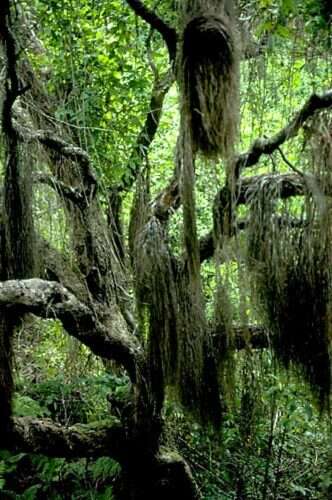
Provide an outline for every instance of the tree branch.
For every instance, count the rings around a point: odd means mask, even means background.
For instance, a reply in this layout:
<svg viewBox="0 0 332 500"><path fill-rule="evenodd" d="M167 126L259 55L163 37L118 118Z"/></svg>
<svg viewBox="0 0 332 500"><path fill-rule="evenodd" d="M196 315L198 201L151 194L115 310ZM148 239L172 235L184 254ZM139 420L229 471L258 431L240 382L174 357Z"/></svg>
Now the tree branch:
<svg viewBox="0 0 332 500"><path fill-rule="evenodd" d="M28 417L15 418L11 438L8 446L10 450L16 452L39 453L51 457L63 457L70 458L91 457L110 456L119 461L126 452L126 443L125 432L120 424L109 421L100 422L99 424L86 425L80 424L69 427L65 427L48 419L41 420Z"/></svg>
<svg viewBox="0 0 332 500"><path fill-rule="evenodd" d="M247 348L258 349L262 349L270 347L269 336L270 338L270 333L265 327L258 325L247 325L243 326L234 326L233 328L235 340L235 349L240 350Z"/></svg>
<svg viewBox="0 0 332 500"><path fill-rule="evenodd" d="M168 92L174 81L174 77L173 72L169 71L161 78L156 77L151 94L149 109L143 126L137 138L136 144L131 155L127 165L125 174L122 177L118 191L128 191L134 183L140 170L142 163L147 156L148 149L150 146L154 138L159 126L164 100Z"/></svg>
<svg viewBox="0 0 332 500"><path fill-rule="evenodd" d="M303 195L306 189L306 185L303 177L293 173L289 174L265 174L241 179L238 184L238 188L236 200L236 206L248 203L252 198L253 194L262 186L270 185L274 186L276 195L281 199L286 199L293 196ZM218 195L220 196L220 193L224 190L221 190Z"/></svg>
<svg viewBox="0 0 332 500"><path fill-rule="evenodd" d="M293 173L291 174L266 174L240 179L237 184L235 205L237 206L249 203L257 192L261 186L274 185L276 195L281 199L286 199L295 196L300 196L304 194L307 188L306 181L303 177ZM228 189L226 185L216 194L214 205L214 216L215 220L223 221L228 209L229 196L227 197ZM215 249L215 245L213 232L212 230L201 238L199 243L200 249L200 263L213 257ZM245 220L237 221L235 228L231 226L231 220L226 224L218 224L218 229L223 233L219 236L225 236L227 230L232 234L233 231L245 229L247 225ZM290 221L290 223L298 226L299 222L295 219Z"/></svg>
<svg viewBox="0 0 332 500"><path fill-rule="evenodd" d="M328 108L332 106L332 89L320 95L314 94L313 93L304 105L295 115L289 123L275 135L267 139L261 138L255 140L249 151L238 156L235 162L235 178L238 178L242 170L245 168L251 167L258 163L260 157L264 154L271 154L281 146L284 142L297 135L300 129L309 118L313 116L316 111L320 111Z"/></svg>
<svg viewBox="0 0 332 500"><path fill-rule="evenodd" d="M85 190L85 196L89 197L96 193L97 181L89 155L81 148L68 143L51 132L42 130L37 130L37 131L26 128L28 127L17 126L17 130L21 139L27 142L35 141L38 142L44 146L49 150L67 159L79 164L81 169L82 180Z"/></svg>
<svg viewBox="0 0 332 500"><path fill-rule="evenodd" d="M228 340L225 331L215 331L212 336L214 348L218 358L221 355L230 347L238 350L242 350L247 348L260 349L268 348L270 345L269 339L270 333L264 326L258 325L246 325L242 326L232 326L233 340L233 346L228 346L227 344Z"/></svg>
<svg viewBox="0 0 332 500"><path fill-rule="evenodd" d="M212 335L214 350L217 359L221 357L225 352L229 348L237 350L250 349L265 349L270 347L270 340L271 334L264 326L258 325L252 325L237 326L232 326L232 345L228 345L228 338L224 329L221 331L214 331Z"/></svg>
<svg viewBox="0 0 332 500"><path fill-rule="evenodd" d="M136 14L149 24L152 28L158 31L164 40L167 46L169 54L170 59L173 63L175 61L176 53L177 38L177 34L175 29L171 27L164 21L152 10L148 8L139 0L127 0L128 4Z"/></svg>
<svg viewBox="0 0 332 500"><path fill-rule="evenodd" d="M292 137L296 136L302 126L315 112L332 107L332 90L330 90L321 95L313 94L304 105L296 114L289 124L269 139L258 138L247 152L239 155L235 160L235 178L238 179L241 172L244 168L254 166L259 160L263 154L270 154L279 149L282 144ZM171 208L176 208L180 206L179 192L177 184L178 181L173 179L170 183L155 199L156 215L161 214L161 218L169 214ZM303 193L297 193L300 188L300 180L289 173L289 183L280 173L280 178L281 198ZM247 178L238 183L241 187L239 194L238 204L244 203L251 189L259 177ZM222 193L222 189L218 196Z"/></svg>
<svg viewBox="0 0 332 500"><path fill-rule="evenodd" d="M181 203L179 183L177 178L173 178L163 191L160 192L151 203L151 211L153 215L157 217L161 221L167 221L168 218L171 212L179 207Z"/></svg>
<svg viewBox="0 0 332 500"><path fill-rule="evenodd" d="M110 456L121 464L127 465L129 461L128 455L133 454L133 464L137 470L135 478L140 488L144 485L147 492L146 498L154 498L157 491L165 492L162 498L169 498L172 493L176 492L183 499L199 500L201 496L193 479L188 465L182 457L172 450L162 449L156 456L152 456L150 461L145 461L144 456L138 455L134 444L127 439L126 432L120 424L108 421L87 425L79 424L66 428L47 419L41 420L28 417L14 418L14 423L7 448L14 452L39 453L51 457L63 457L70 459L86 457L93 458L104 456ZM126 490L135 489L136 484L131 484L133 480L132 475L128 473L128 469L124 468L123 473L123 480ZM157 489L154 485L160 485Z"/></svg>
<svg viewBox="0 0 332 500"><path fill-rule="evenodd" d="M50 318L59 319L68 333L90 348L93 353L106 359L113 359L124 366L131 378L132 382L136 383L137 369L143 357L142 351L135 337L128 335L120 328L113 328L110 324L108 329L98 320L95 312L86 305L81 302L71 293L59 283L35 278L23 280L9 280L0 283L0 306L7 308L16 307L23 313L31 313L43 318Z"/></svg>

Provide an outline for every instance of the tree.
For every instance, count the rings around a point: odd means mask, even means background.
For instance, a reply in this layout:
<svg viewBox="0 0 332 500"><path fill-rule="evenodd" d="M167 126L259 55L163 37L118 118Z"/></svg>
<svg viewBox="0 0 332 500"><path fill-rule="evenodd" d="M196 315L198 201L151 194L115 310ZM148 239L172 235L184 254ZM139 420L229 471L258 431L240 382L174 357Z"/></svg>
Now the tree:
<svg viewBox="0 0 332 500"><path fill-rule="evenodd" d="M145 52L154 75L150 106L123 174L104 192L101 172L97 173L91 157L79 143L75 133L54 118L57 109L56 90L48 89L37 75L38 49L32 58L20 50L33 39L26 6L5 0L0 10L0 33L5 67L2 114L4 172L2 211L0 304L2 308L0 366L1 446L8 449L37 452L52 456L77 457L113 456L121 465L123 473L118 495L127 498L169 498L173 493L184 498L200 498L187 464L179 455L162 447L163 411L167 389L200 421L219 427L223 406L217 365L226 350L245 346L267 347L269 337L280 361L299 367L316 392L323 408L328 406L331 378L329 313L331 278L329 269L330 253L329 169L331 165L331 122L332 90L312 95L286 126L270 138L257 139L246 153L235 154L239 116L239 58L256 56L263 47L239 51L240 27L233 1L199 0L185 2L167 13L177 27L176 29L139 0L127 0L129 7L151 27ZM67 332L104 360L113 360L128 374L131 384L126 403L120 407L113 401L122 419L93 426L62 427L51 421L12 417L11 407L13 387L12 341L16 327L29 315L59 319ZM225 245L245 230L249 241L248 269L253 271L264 327L229 324L223 282L217 280L215 315L211 322L206 314L201 281L201 263L213 257L220 266ZM152 198L150 190L149 148L157 133L165 97L175 80L179 88L180 119L173 177L162 191ZM70 250L73 262L39 235L34 225L32 195L39 184L48 184L60 197L70 228ZM215 198L213 228L202 238L198 239L195 194L196 163L201 160L217 162L224 160L225 183ZM293 166L279 148L306 127L315 147L314 169L309 175ZM291 171L243 178L243 172L278 150ZM183 214L183 236L180 255L176 256L168 240L170 217L182 205ZM157 31L168 49L169 69L161 76L151 56L152 32ZM301 216L283 216L277 201L304 196L307 207ZM126 192L135 190L128 231L128 246L122 225L122 205ZM49 171L38 172L30 159L42 157ZM241 220L238 215L241 204L250 206L249 219ZM30 103L38 103L39 113L33 113ZM62 94L71 93L64 79ZM133 282L135 301L128 293Z"/></svg>

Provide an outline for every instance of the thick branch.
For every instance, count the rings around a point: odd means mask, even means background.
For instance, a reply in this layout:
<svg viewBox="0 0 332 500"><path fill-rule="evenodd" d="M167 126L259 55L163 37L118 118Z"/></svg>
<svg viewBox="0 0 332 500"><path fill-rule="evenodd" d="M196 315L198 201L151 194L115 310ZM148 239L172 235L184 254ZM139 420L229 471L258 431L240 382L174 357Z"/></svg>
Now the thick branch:
<svg viewBox="0 0 332 500"><path fill-rule="evenodd" d="M270 334L266 328L262 326L256 325L248 325L244 326L236 326L233 328L235 341L235 347L238 351L246 348L261 349L268 348L270 345L269 338Z"/></svg>
<svg viewBox="0 0 332 500"><path fill-rule="evenodd" d="M235 173L237 179L242 171L242 169L256 165L263 154L271 154L275 151L285 142L289 139L297 135L300 129L308 119L313 116L316 111L320 111L328 108L332 106L332 90L330 90L320 95L314 94L309 98L303 107L299 110L288 124L275 135L267 139L261 138L256 140L248 152L239 155L235 163Z"/></svg>
<svg viewBox="0 0 332 500"><path fill-rule="evenodd" d="M269 139L257 139L246 153L239 155L235 161L235 167L236 179L238 178L243 168L255 165L263 154L270 154L279 148L283 143L297 134L307 119L311 117L315 112L328 108L332 106L332 90L330 90L319 96L315 94L311 96L303 107L298 112L288 125ZM165 217L170 213L171 209L178 208L181 203L179 196L178 181L175 179L170 182L169 186L156 197L154 204L157 216ZM299 194L303 194L303 184L300 179L292 174L288 174L284 175L278 174L280 181L280 197L285 198ZM240 187L238 195L237 204L244 204L258 180L263 180L262 175L257 177L247 178L237 182ZM224 188L216 195L220 197L224 190ZM205 244L203 240L201 244L203 248ZM263 177L268 181L268 175Z"/></svg>
<svg viewBox="0 0 332 500"><path fill-rule="evenodd" d="M7 448L15 452L37 453L52 457L64 457L68 459L72 459L84 457L93 458L104 456L110 456L122 464L130 462L128 456L132 443L128 442L125 431L120 424L109 421L88 425L75 425L67 428L47 419L41 420L28 417L14 419L13 429ZM159 454L147 462L140 456L133 454L132 458L133 462L130 468L126 467L123 472L123 481L126 492L133 491L146 491L144 498L155 498L158 494L165 498L169 498L175 494L184 499L193 500L201 498L188 466L184 459L175 452L162 449ZM125 497L132 498L129 492Z"/></svg>
<svg viewBox="0 0 332 500"><path fill-rule="evenodd" d="M99 322L94 311L80 301L71 293L59 283L37 279L29 279L25 280L9 280L0 283L0 306L7 308L16 307L23 313L32 313L43 318L50 318L59 319L68 333L90 348L95 355L108 359L114 359L126 368L133 382L136 382L137 367L142 357L141 349L134 337L128 335L119 329L108 329Z"/></svg>
<svg viewBox="0 0 332 500"><path fill-rule="evenodd" d="M147 22L151 27L159 32L164 40L167 46L169 54L170 60L174 62L176 54L177 34L175 29L171 27L164 21L152 10L148 8L139 0L127 0L127 2L137 15Z"/></svg>
<svg viewBox="0 0 332 500"><path fill-rule="evenodd" d="M10 449L17 452L38 453L52 457L64 457L68 458L91 457L110 456L119 461L126 452L126 442L124 430L119 423L108 421L90 425L75 425L67 428L48 419L40 420L29 417L14 418L13 433L9 445Z"/></svg>
<svg viewBox="0 0 332 500"><path fill-rule="evenodd" d="M295 196L299 196L304 194L307 187L305 183L305 179L295 174L267 174L263 175L240 179L238 182L237 194L235 204L236 206L245 204L250 202L261 186L269 186L273 185L275 189L275 195L282 199L286 199ZM202 262L214 256L215 246L213 231L210 231L200 239L200 261ZM218 193L215 199L214 208L214 215L215 219L222 221L228 208L227 203L228 205L227 187L223 187ZM247 225L245 220L237 221L235 228L231 226L231 222L224 224L218 224L218 228L222 233L227 230L231 232L235 230L244 230ZM295 226L299 223L296 219L288 221ZM225 233L218 236L225 236Z"/></svg>
<svg viewBox="0 0 332 500"><path fill-rule="evenodd" d="M238 184L238 188L236 200L236 205L246 204L252 199L253 193L256 193L259 188L273 185L275 194L277 196L281 199L286 199L290 197L303 195L306 189L306 185L303 178L296 174L265 174L241 179ZM221 189L219 196L222 191Z"/></svg>

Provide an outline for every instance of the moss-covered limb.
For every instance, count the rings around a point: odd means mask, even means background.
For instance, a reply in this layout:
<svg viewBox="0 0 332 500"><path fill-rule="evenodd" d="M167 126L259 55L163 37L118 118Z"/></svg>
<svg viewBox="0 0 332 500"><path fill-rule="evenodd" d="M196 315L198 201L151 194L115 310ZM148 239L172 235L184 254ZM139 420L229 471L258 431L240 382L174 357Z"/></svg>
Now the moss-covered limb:
<svg viewBox="0 0 332 500"><path fill-rule="evenodd" d="M307 177L305 178L294 173L290 174L267 174L246 178L240 179L235 187L233 196L231 196L228 186L224 186L217 194L214 201L213 211L214 219L214 229L230 235L233 235L235 221L234 214L234 208L237 206L250 203L259 190L269 188L274 190L275 196L281 199L286 199L295 196L303 195L307 190L308 184L306 181L307 178L309 183L311 178Z"/></svg>
<svg viewBox="0 0 332 500"><path fill-rule="evenodd" d="M56 136L53 131L41 130L33 130L21 125L17 125L17 132L22 141L29 142L36 141L42 145L48 150L76 163L80 166L81 174L81 182L83 182L84 187L84 191L80 194L80 198L71 196L71 201L78 202L78 201L82 202L81 197L85 196L88 200L95 193L97 185L97 181L90 157L83 149L73 144L69 143L60 137ZM61 187L61 194L68 195L68 189L64 191ZM46 183L47 178L41 178L40 181L44 181ZM65 183L64 183L58 186L65 186ZM55 179L55 181L60 182L62 181ZM50 181L48 185L52 185Z"/></svg>
<svg viewBox="0 0 332 500"><path fill-rule="evenodd" d="M27 89L20 80L18 72L18 50L14 34L11 13L12 2L5 0L0 4L0 44L3 48L5 73L3 99L1 109L1 129L4 146L4 178L3 195L1 211L2 221L0 240L0 279L23 278L34 276L35 270L35 246L32 210L32 175L19 137L13 123L13 111L15 102ZM1 440L2 444L7 438L11 423L11 404L13 388L12 363L12 335L21 317L2 309L0 325L0 416Z"/></svg>
<svg viewBox="0 0 332 500"><path fill-rule="evenodd" d="M238 156L235 162L235 167L236 177L238 178L244 168L251 167L258 163L259 160L263 154L270 154L277 150L284 142L296 136L301 128L309 118L313 116L317 112L332 107L332 88L323 94L312 94L301 109L298 111L287 125L277 133L268 139L263 138L255 140L249 151Z"/></svg>
<svg viewBox="0 0 332 500"><path fill-rule="evenodd" d="M58 121L53 119L55 111L54 103L36 76L29 61L25 59L20 62L20 75L25 84L29 84L31 89L20 103L22 108L29 117L29 126L27 127L22 114L17 115L17 130L26 140L40 143L43 147L45 155L43 161L47 160L53 177L58 184L59 191L66 192L67 196L60 196L71 228L71 239L72 247L80 273L84 276L86 286L90 296L94 301L112 306L116 303L124 311L128 306L128 299L124 291L126 287L126 276L116 248L114 235L108 226L102 209L95 195L98 184L90 158L84 150L75 146L75 137L62 125ZM34 116L28 101L32 99L34 103L33 108L37 107L42 111ZM73 202L73 197L80 202ZM70 191L70 187L75 191Z"/></svg>
<svg viewBox="0 0 332 500"><path fill-rule="evenodd" d="M286 199L295 196L301 196L305 194L307 187L304 178L294 174L265 174L247 178L243 178L238 181L238 186L235 190L235 202L233 205L233 211L238 205L249 204L254 194L259 186L274 186L276 194L280 199ZM200 249L200 263L213 257L215 251L216 235L218 238L226 235L231 236L237 231L246 229L248 222L247 220L239 220L232 222L230 219L227 224L225 220L225 213L228 213L227 205L229 201L227 194L229 189L225 186L218 192L214 202L214 215L215 227L200 239L199 245ZM298 227L304 224L302 221L290 217L287 222L284 217L279 219L281 223L289 225L289 227ZM229 213L229 218L233 215ZM274 220L277 221L278 217Z"/></svg>
<svg viewBox="0 0 332 500"><path fill-rule="evenodd" d="M49 419L41 420L29 417L13 418L13 429L8 447L11 451L20 452L37 453L52 457L63 457L68 458L91 457L110 456L119 461L126 452L126 441L125 432L121 425L116 421L107 420L97 424L85 425L80 424L69 427L66 427L56 423Z"/></svg>
<svg viewBox="0 0 332 500"><path fill-rule="evenodd" d="M112 328L111 324L106 327L97 319L96 312L81 302L71 293L59 283L38 279L30 279L26 280L11 280L0 283L0 306L6 308L7 312L11 307L24 313L32 313L43 318L52 318L59 319L68 333L90 348L96 355L108 359L113 359L123 365L128 372L133 382L136 382L137 370L142 360L143 355L140 347L135 337L128 335L120 328Z"/></svg>
<svg viewBox="0 0 332 500"><path fill-rule="evenodd" d="M265 174L241 179L238 184L238 189L236 193L236 204L240 205L248 203L252 200L252 196L260 186L265 188L268 185L272 187L272 185L275 192L275 195L281 199L286 199L295 196L303 196L307 190L307 185L303 177L293 173L289 174ZM310 182L310 177L306 177ZM220 197L221 190L219 194Z"/></svg>
<svg viewBox="0 0 332 500"><path fill-rule="evenodd" d="M164 40L167 46L169 54L170 60L174 62L176 54L177 36L176 30L170 26L156 14L156 12L152 10L147 7L139 0L127 0L128 5L132 8L135 13L145 21L154 29L158 31Z"/></svg>
<svg viewBox="0 0 332 500"><path fill-rule="evenodd" d="M38 453L51 457L61 457L69 459L82 458L94 458L102 456L110 456L119 462L123 467L122 475L117 487L117 498L141 500L149 498L168 499L173 495L184 500L197 500L201 498L198 489L187 464L183 458L174 452L164 450L148 460L141 459L140 451L128 440L126 430L116 421L104 421L99 423L87 425L78 424L67 428L47 419L41 420L28 417L14 418L13 428L7 448L14 452Z"/></svg>
<svg viewBox="0 0 332 500"><path fill-rule="evenodd" d="M20 61L18 69L22 82L29 87L29 92L20 102L20 109L15 109L15 130L21 140L27 143L32 143L36 142L42 145L49 160L51 170L56 180L79 188L88 199L95 194L98 182L91 159L86 151L75 144L75 138L71 136L66 127L60 125L54 118L55 109L54 100L48 94L46 89L37 77L29 60L25 58ZM41 111L35 115L31 110L31 100ZM64 165L64 159L69 163Z"/></svg>
<svg viewBox="0 0 332 500"><path fill-rule="evenodd" d="M331 390L331 324L330 320L331 294L331 214L328 202L332 190L331 186L332 148L329 132L332 117L327 113L314 119L312 123L313 132L310 140L313 148L312 175L298 176L307 186L301 212L298 216L303 225L295 229L286 223L279 224L276 217L280 211L280 204L276 202L279 195L278 181L269 183L258 182L251 195L247 239L247 268L251 277L252 295L263 322L272 333L271 342L278 360L285 366L293 369L308 382L322 409L328 409ZM291 214L291 210L284 205L286 216Z"/></svg>
<svg viewBox="0 0 332 500"><path fill-rule="evenodd" d="M332 90L330 90L320 95L313 94L306 103L296 114L289 124L269 139L256 139L250 149L246 152L238 156L235 160L235 167L236 177L238 178L243 168L251 167L257 164L263 154L270 154L278 149L282 144L296 135L307 120L316 113L332 106ZM178 189L178 180L174 178L167 189L162 192L156 200L156 204L157 214L171 213L170 208L177 208L181 205L181 201ZM283 175L279 174L280 178L282 197L286 198L288 192L290 197L297 194L302 194L301 189L301 179L291 174L287 174L283 182ZM239 182L239 186L241 186L239 203L244 203L254 183L262 177L255 176L247 179L243 179ZM268 182L268 173L265 178ZM163 203L165 199L167 203Z"/></svg>

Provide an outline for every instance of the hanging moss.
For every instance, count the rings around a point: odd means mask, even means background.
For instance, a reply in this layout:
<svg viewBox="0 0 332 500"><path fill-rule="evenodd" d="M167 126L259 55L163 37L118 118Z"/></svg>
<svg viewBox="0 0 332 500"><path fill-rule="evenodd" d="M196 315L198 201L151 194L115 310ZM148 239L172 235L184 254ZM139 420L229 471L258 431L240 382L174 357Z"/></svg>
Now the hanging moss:
<svg viewBox="0 0 332 500"><path fill-rule="evenodd" d="M216 368L208 329L205 319L200 289L199 260L195 245L197 241L193 227L190 190L185 195L186 222L185 227L192 227L184 238L186 251L186 256L183 262L176 260L172 255L167 242L167 226L150 213L148 199L144 194L144 187L141 183L137 191L135 206L132 216L131 235L137 304L140 321L140 332L146 343L148 352L151 379L150 383L151 393L155 402L157 413L161 410L165 394L166 387L172 387L171 394L179 399L182 404L200 419L211 421L218 425L220 417L219 393Z"/></svg>
<svg viewBox="0 0 332 500"><path fill-rule="evenodd" d="M185 2L183 35L179 68L179 78L184 111L187 115L195 151L199 151L205 156L215 158L221 155L228 157L232 152L237 132L239 107L238 96L239 79L238 54L234 16L233 12L225 7L225 2L209 1Z"/></svg>
<svg viewBox="0 0 332 500"><path fill-rule="evenodd" d="M331 245L331 227L330 210L325 204L324 193L317 193L317 182L314 195L308 182L308 191L300 220L294 221L288 212L281 213L278 209L278 182L273 184L257 186L251 205L248 246L248 264L253 276L253 288L260 312L272 334L272 344L278 359L288 368L293 368L304 376L309 383L322 408L328 407L331 390L331 301L332 284L331 267L332 262Z"/></svg>
<svg viewBox="0 0 332 500"><path fill-rule="evenodd" d="M222 394L224 406L233 406L235 399L235 348L236 350L234 330L232 322L233 312L231 304L226 287L221 278L219 266L217 262L217 285L215 295L214 311L213 322L215 334L218 338L218 375L220 383L220 390Z"/></svg>

